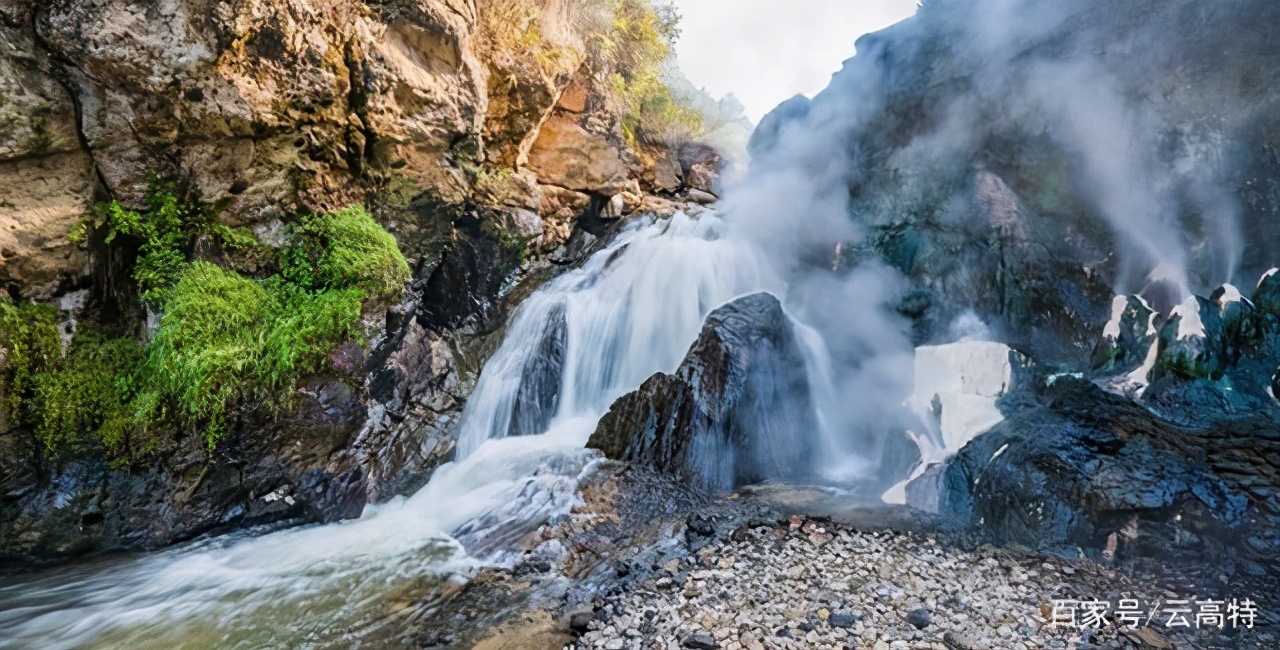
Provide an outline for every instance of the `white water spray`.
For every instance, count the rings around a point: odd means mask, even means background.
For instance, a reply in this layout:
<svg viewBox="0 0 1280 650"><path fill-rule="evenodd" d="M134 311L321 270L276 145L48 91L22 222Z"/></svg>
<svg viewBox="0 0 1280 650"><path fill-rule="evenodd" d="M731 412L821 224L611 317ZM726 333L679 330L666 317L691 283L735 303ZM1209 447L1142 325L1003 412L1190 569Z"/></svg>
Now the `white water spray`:
<svg viewBox="0 0 1280 650"><path fill-rule="evenodd" d="M565 274L531 296L514 316L506 339L484 370L463 416L459 461L440 467L426 486L415 495L370 508L357 520L278 532L255 538L225 538L208 544L142 557L72 576L60 573L0 588L0 648L138 647L299 645L331 629L335 620L359 619L364 609L378 606L388 592L435 574L439 580L486 562L504 562L502 550L556 515L570 511L579 479L596 456L583 445L612 401L654 373L676 369L712 309L742 294L763 290L781 293L783 288L756 247L721 237L725 223L711 214L696 220L679 213L666 222L637 222L579 269ZM558 406L544 434L506 438L524 368L533 360L551 313L563 308L566 328Z"/></svg>

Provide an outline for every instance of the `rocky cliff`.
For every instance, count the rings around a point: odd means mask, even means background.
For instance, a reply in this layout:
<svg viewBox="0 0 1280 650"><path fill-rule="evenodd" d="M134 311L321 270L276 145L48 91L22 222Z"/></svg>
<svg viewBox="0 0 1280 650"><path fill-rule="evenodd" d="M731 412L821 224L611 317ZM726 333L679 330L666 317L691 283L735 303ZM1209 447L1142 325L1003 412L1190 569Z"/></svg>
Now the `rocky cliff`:
<svg viewBox="0 0 1280 650"><path fill-rule="evenodd" d="M0 7L0 89L0 181L6 189L0 208L0 280L21 296L43 298L92 281L85 248L65 236L93 202L108 197L136 205L146 193L150 174L190 177L202 200L218 207L225 222L265 229L299 209L322 209L369 201L382 207L381 219L416 256L434 230L432 207L485 199L508 214L521 236L541 238L540 245L551 249L568 237L574 218L592 202L628 192L628 207L639 201L639 179L652 176L620 131L618 102L604 82L615 71L591 43L592 30L608 30L607 4L577 6L560 0L476 2L472 0L228 2L34 2L7 0Z"/></svg>
<svg viewBox="0 0 1280 650"><path fill-rule="evenodd" d="M354 0L94 2L3 0L0 6L0 281L7 288L5 331L0 333L0 397L9 397L0 415L0 555L60 555L109 548L159 546L213 530L278 521L325 521L357 515L365 504L416 488L453 451L452 425L513 304L560 263L576 260L622 216L636 210L671 210L677 191L712 191L720 159L711 149L670 147L613 81L660 64L670 41L643 42L627 25L665 26L645 3L542 0ZM102 404L77 404L73 450L46 432L55 403L41 390L62 380L23 380L41 367L18 359L32 333L18 327L36 313L62 333L61 357L79 359L78 324L147 342L164 328L163 275L205 261L273 288L284 284L319 292L326 283L290 265L303 218L363 203L379 226L393 235L414 276L402 298L364 301L356 334L301 377L284 411L263 408L249 399L228 414L230 426L213 444L201 445L203 425L149 424L145 451L138 435L107 436ZM53 312L15 311L11 304L51 304ZM54 352L44 367L79 372ZM148 224L171 215L168 231ZM190 409L189 393L170 406Z"/></svg>
<svg viewBox="0 0 1280 650"><path fill-rule="evenodd" d="M1251 2L1209 6L1193 2L971 2L925 1L914 17L857 41L858 52L817 96L788 99L765 118L751 139L752 164L742 185L727 190L722 212L779 256L796 256L787 303L824 334L836 367L855 379L840 395L857 406L845 433L849 438L884 438L897 422L919 433L928 423L883 415L908 395L867 389L899 379L884 350L977 337L1007 342L1026 362L1018 389L1002 396L948 468L937 466L906 494L942 493L942 513L1007 541L1118 559L1211 557L1200 568L1275 576L1277 478L1275 457L1280 329L1275 310L1280 247L1279 48L1257 25L1280 22L1275 3ZM697 395L679 379L660 374L616 403L592 441L607 453L697 478L699 465L678 453L702 428L696 403L718 403L719 393ZM922 399L927 416L944 422L961 410L928 393ZM684 363L715 368L715 358L696 346ZM890 318L872 318L882 298ZM805 303L810 286L820 298Z"/></svg>
<svg viewBox="0 0 1280 650"><path fill-rule="evenodd" d="M856 55L815 98L794 97L765 118L752 138L753 166L829 173L840 178L850 195L848 210L866 237L841 251L847 260L882 259L913 281L901 310L914 320L917 342L943 338L955 317L971 307L1013 345L1042 361L1077 362L1088 356L1115 293L1135 293L1159 279L1206 296L1224 281L1247 287L1276 262L1276 216L1280 211L1276 139L1280 129L1280 99L1275 78L1280 52L1257 26L1279 20L1273 3L1249 2L1213 7L1193 2L1073 3L975 3L934 0L905 22L858 39Z"/></svg>

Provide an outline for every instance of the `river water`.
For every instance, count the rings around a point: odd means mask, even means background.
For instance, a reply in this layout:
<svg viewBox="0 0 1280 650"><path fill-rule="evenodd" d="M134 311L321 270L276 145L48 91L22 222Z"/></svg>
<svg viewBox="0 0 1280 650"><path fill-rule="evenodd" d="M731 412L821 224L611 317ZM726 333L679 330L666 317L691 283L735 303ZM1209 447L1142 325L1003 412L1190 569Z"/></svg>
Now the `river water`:
<svg viewBox="0 0 1280 650"><path fill-rule="evenodd" d="M461 579L481 565L504 563L506 545L573 506L577 483L598 456L583 446L611 402L657 372L677 368L711 310L740 295L763 290L782 295L785 288L757 247L726 235L726 223L710 212L696 219L679 212L669 220L639 219L581 267L554 279L525 300L514 315L503 343L486 365L460 422L459 459L438 469L427 485L414 495L367 508L359 519L267 533L233 535L171 550L60 568L0 585L0 648L295 647L326 645L405 605L428 588ZM562 312L566 331L556 408L544 431L535 435L508 436L518 393L528 365L535 360L543 334L556 314ZM800 325L813 373L822 374L820 339Z"/></svg>

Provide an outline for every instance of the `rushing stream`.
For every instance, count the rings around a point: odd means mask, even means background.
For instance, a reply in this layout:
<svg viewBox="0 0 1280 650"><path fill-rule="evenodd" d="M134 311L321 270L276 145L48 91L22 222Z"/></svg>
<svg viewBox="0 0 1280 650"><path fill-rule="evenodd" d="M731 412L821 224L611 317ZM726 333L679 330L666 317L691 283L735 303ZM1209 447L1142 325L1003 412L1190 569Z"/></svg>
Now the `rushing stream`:
<svg viewBox="0 0 1280 650"><path fill-rule="evenodd" d="M0 648L141 647L229 647L296 646L331 640L371 616L384 615L416 590L487 563L503 563L503 546L572 507L578 479L597 456L583 445L612 401L656 372L677 367L712 309L739 295L763 289L781 294L783 288L756 247L725 235L725 223L710 213L696 219L679 213L667 221L638 221L582 266L545 285L518 307L504 342L486 366L462 418L459 459L438 469L425 487L412 496L369 507L359 519L251 536L230 536L169 551L61 569L0 586ZM536 356L544 333L555 314L562 313L566 333L558 402L545 432L509 437L517 395L527 368ZM820 344L810 333L811 359Z"/></svg>

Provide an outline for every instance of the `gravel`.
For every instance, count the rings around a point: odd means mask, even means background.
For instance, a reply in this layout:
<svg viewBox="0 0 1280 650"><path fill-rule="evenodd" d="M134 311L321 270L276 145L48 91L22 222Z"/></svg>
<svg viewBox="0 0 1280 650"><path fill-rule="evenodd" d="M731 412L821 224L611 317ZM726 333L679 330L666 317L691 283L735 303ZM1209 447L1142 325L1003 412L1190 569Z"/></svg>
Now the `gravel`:
<svg viewBox="0 0 1280 650"><path fill-rule="evenodd" d="M1175 634L1158 626L1124 630L1113 625L1096 631L1049 625L1054 599L1108 597L1118 589L1145 602L1185 596L1124 578L1088 561L1077 562L1000 550L988 545L966 550L927 534L889 531L859 532L825 521L794 516L783 523L746 527L706 545L695 553L655 568L648 576L596 601L596 616L567 648L662 649L867 648L873 650L952 650L1062 648L1198 647L1269 648L1280 647L1272 631L1244 630L1225 647L1201 632Z"/></svg>

